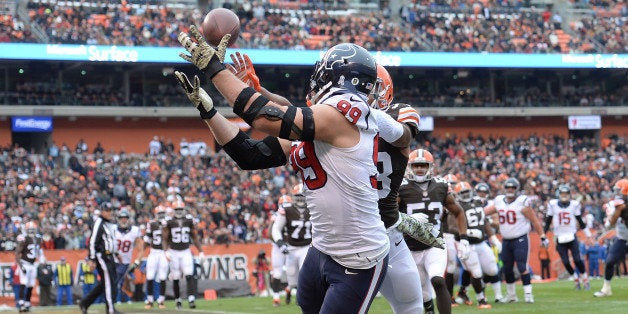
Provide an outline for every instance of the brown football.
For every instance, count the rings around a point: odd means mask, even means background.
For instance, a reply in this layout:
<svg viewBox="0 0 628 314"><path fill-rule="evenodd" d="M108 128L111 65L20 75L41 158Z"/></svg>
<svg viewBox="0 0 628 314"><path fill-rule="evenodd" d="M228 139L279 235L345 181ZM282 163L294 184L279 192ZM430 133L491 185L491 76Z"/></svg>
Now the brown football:
<svg viewBox="0 0 628 314"><path fill-rule="evenodd" d="M237 15L231 10L223 8L218 8L212 10L207 13L201 26L200 30L205 38L211 45L216 46L220 43L220 41L225 34L231 34L228 46L232 46L236 41L240 32L240 21Z"/></svg>

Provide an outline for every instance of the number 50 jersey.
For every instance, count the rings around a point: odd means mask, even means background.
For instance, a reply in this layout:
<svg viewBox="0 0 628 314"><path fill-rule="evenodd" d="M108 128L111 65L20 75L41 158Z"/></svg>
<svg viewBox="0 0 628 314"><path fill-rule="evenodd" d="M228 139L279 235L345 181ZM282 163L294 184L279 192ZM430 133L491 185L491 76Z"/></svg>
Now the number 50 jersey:
<svg viewBox="0 0 628 314"><path fill-rule="evenodd" d="M194 229L195 222L193 216L188 214L181 218L175 217L168 217L163 221L164 227L168 229L169 233L168 242L168 247L173 250L180 250L178 251L186 250L190 247L191 241L191 232L194 232L195 228Z"/></svg>

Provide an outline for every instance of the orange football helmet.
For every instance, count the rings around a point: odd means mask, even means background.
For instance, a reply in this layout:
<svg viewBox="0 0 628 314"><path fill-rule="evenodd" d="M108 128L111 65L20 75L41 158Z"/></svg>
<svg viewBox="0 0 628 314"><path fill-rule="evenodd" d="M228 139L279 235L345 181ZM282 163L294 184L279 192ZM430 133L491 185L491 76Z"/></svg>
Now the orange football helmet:
<svg viewBox="0 0 628 314"><path fill-rule="evenodd" d="M456 194L458 198L459 199L464 202L470 202L473 198L473 191L471 186L468 182L462 181L458 183L457 183L454 188Z"/></svg>
<svg viewBox="0 0 628 314"><path fill-rule="evenodd" d="M373 95L374 99L370 106L377 109L385 110L389 107L392 102L393 98L393 82L391 77L387 70L382 66L378 64L377 67L377 79L375 88L373 88Z"/></svg>
<svg viewBox="0 0 628 314"><path fill-rule="evenodd" d="M619 179L621 180L617 181L613 187L613 191L614 191L616 195L627 196L628 196L628 179Z"/></svg>
<svg viewBox="0 0 628 314"><path fill-rule="evenodd" d="M160 220L165 218L167 210L167 207L162 205L159 205L154 208L154 214L157 219L161 219Z"/></svg>
<svg viewBox="0 0 628 314"><path fill-rule="evenodd" d="M172 202L171 206L174 210L174 216L180 218L184 217L185 216L186 206L182 199L178 198L176 200Z"/></svg>
<svg viewBox="0 0 628 314"><path fill-rule="evenodd" d="M423 149L418 149L411 152L409 156L408 164L413 175L410 179L418 182L424 182L430 180L433 173L433 168L434 158L432 154L428 151ZM420 164L427 164L427 170L423 167L415 167Z"/></svg>
<svg viewBox="0 0 628 314"><path fill-rule="evenodd" d="M287 207L291 206L293 201L291 196L287 195L281 195L278 201L278 205L282 207Z"/></svg>
<svg viewBox="0 0 628 314"><path fill-rule="evenodd" d="M36 222L32 221L28 221L24 226L24 228L26 232L29 236L34 236L37 234L37 230L38 226L37 226Z"/></svg>
<svg viewBox="0 0 628 314"><path fill-rule="evenodd" d="M303 184L299 183L292 188L292 193L294 197L294 201L296 206L299 207L305 207L306 205L306 201L304 193L304 188Z"/></svg>

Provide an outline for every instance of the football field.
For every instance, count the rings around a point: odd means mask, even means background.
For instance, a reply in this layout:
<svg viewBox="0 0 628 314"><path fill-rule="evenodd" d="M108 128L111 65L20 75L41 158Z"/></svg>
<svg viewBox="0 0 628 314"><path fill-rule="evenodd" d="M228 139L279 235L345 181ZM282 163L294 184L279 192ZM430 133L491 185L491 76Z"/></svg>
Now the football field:
<svg viewBox="0 0 628 314"><path fill-rule="evenodd" d="M591 281L591 291L574 291L572 281L559 281L547 283L533 283L533 290L535 298L535 304L528 304L523 302L523 292L519 284L517 290L520 301L516 303L506 304L493 304L493 291L487 286L487 294L492 305L493 309L478 309L476 305L471 306L461 305L452 309L452 313L476 313L480 312L495 313L524 313L545 314L568 313L624 313L628 307L628 278L616 278L612 279L613 296L604 298L597 298L592 295L602 287L602 279L595 279ZM192 310L187 308L186 301L181 311L176 310L172 301L167 302L167 309L157 309L145 310L142 304L137 303L120 305L116 308L127 314L138 313L230 313L270 314L301 313L300 308L293 303L289 305L282 304L278 307L272 307L272 298L248 297L238 298L220 298L212 301L198 300L196 309ZM76 314L80 313L77 307L62 306L64 307L34 307L32 312L41 313L47 312L51 314L61 313ZM377 297L374 302L369 313L383 314L392 312L384 297ZM88 313L104 313L104 306L95 304ZM475 295L470 293L471 300L475 300Z"/></svg>

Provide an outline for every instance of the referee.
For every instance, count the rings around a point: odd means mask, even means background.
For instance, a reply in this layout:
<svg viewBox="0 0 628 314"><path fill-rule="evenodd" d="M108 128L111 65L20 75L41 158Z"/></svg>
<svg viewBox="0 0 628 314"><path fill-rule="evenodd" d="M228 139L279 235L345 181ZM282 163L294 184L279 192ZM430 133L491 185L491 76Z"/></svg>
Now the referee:
<svg viewBox="0 0 628 314"><path fill-rule="evenodd" d="M104 295L104 300L106 305L107 313L112 314L122 314L114 308L114 296L116 296L116 285L114 281L116 277L116 270L114 258L115 250L115 225L113 221L113 206L110 202L101 203L100 216L95 220L89 242L89 253L87 263L92 271L97 268L98 272L101 276L100 280L92 290L80 301L79 306L82 314L86 314L88 309L100 295Z"/></svg>

